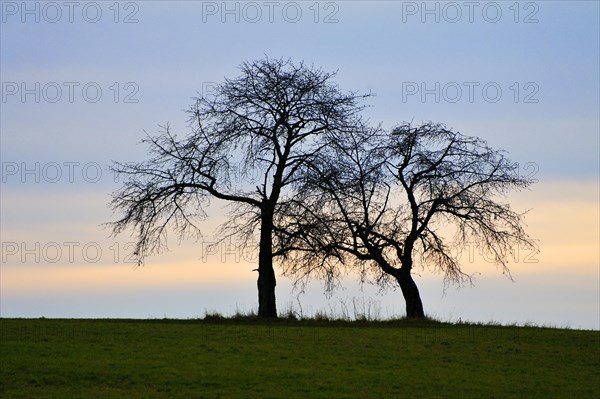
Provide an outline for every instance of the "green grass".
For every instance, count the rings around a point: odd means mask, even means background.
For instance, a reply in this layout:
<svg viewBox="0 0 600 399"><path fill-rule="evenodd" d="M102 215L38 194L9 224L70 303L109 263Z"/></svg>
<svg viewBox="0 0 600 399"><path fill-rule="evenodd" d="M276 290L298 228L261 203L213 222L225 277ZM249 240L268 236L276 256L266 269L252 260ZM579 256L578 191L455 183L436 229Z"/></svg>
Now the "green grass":
<svg viewBox="0 0 600 399"><path fill-rule="evenodd" d="M248 317L232 320L210 317L205 320L94 320L0 319L0 398L376 398L600 398L600 332L542 328L444 324L431 321L416 324L405 322L342 322L281 320L264 323Z"/></svg>

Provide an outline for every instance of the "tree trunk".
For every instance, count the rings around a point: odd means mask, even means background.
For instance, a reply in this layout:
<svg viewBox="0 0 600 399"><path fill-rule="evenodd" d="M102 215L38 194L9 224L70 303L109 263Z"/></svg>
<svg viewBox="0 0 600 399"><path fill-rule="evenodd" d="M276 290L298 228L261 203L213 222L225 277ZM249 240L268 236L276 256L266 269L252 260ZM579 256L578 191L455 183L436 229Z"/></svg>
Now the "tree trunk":
<svg viewBox="0 0 600 399"><path fill-rule="evenodd" d="M418 288L412 276L409 268L402 267L395 277L399 283L402 292L406 302L406 312L407 318L425 318L423 307Z"/></svg>
<svg viewBox="0 0 600 399"><path fill-rule="evenodd" d="M273 267L272 244L273 219L271 212L267 212L263 211L260 234L258 276L257 284L259 305L258 312L258 317L265 318L276 318L277 314L275 293L276 281L275 273Z"/></svg>

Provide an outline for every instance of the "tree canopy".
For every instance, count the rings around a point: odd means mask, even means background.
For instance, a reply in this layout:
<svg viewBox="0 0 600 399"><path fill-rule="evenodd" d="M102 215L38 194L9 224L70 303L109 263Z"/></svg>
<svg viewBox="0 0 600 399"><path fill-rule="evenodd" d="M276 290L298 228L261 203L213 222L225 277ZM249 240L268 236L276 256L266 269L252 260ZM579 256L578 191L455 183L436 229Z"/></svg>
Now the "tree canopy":
<svg viewBox="0 0 600 399"><path fill-rule="evenodd" d="M529 187L535 180L519 175L518 164L477 137L466 136L431 121L417 126L404 123L388 131L361 118L362 101L371 94L344 93L332 82L336 74L289 60L267 58L242 64L240 77L224 80L209 97L198 96L188 111L190 132L180 139L166 123L158 134L144 139L150 158L140 163L114 163L113 170L125 178L122 187L114 193L110 207L121 216L109 224L115 236L127 229L135 230L137 263L165 248L170 229L182 236L203 237L199 222L206 218L210 198L231 204L229 218L219 229L223 238L234 237L245 245L258 241L258 316L277 317L274 259L280 260L283 273L301 284L311 278L324 279L328 292L333 289L342 274L357 270L362 282L372 278L377 285L398 284L405 296L407 317L424 317L424 310L418 288L411 274L416 266L426 266L442 274L447 282L471 281L457 255L466 244L477 243L509 277L508 258L515 245L538 250L523 228L523 216L501 200L508 192Z"/></svg>

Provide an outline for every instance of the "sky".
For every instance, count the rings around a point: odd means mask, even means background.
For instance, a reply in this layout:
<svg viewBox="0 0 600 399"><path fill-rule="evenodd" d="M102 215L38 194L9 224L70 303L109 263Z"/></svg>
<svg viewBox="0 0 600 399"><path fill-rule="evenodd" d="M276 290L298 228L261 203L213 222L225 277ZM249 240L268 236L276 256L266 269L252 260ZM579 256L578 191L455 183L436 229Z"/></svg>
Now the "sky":
<svg viewBox="0 0 600 399"><path fill-rule="evenodd" d="M121 182L106 169L112 161L140 161L146 157L145 147L138 142L167 122L180 136L188 133L186 110L198 94L209 93L216 83L238 76L240 63L263 58L287 58L337 72L335 81L343 91L374 92L365 115L388 128L405 121L442 123L461 133L484 138L492 147L505 150L520 165L523 174L539 180L528 190L512 193L505 199L517 210L526 212L527 232L539 242L540 254L520 250L510 263L513 280L507 278L474 246L466 248L461 259L466 270L475 274L474 286L443 286L442 277L427 270L414 271L427 314L443 320L529 324L600 330L600 142L600 9L598 1L500 1L496 2L330 1L217 2L209 1L105 1L45 2L0 1L0 159L1 167L0 214L0 317L56 317L195 318L210 312L229 314L257 309L255 256L236 251L236 243L211 250L209 244L216 240L215 229L227 216L217 202L211 208L200 242L170 238L170 251L148 258L144 267L134 267L130 255L134 238L126 234L113 238L101 224L116 219L106 204ZM318 312L352 316L361 312L384 318L402 316L405 307L399 289L381 292L376 286L358 284L351 275L331 297L324 295L322 282L316 281L301 290L279 274L277 289L278 308L309 316Z"/></svg>

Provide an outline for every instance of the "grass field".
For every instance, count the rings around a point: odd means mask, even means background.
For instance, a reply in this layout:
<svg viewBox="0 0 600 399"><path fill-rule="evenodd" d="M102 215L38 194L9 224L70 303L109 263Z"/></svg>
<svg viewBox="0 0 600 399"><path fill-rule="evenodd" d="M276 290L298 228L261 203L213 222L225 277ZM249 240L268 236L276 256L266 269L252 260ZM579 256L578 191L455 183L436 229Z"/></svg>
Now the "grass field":
<svg viewBox="0 0 600 399"><path fill-rule="evenodd" d="M94 320L0 319L0 398L360 398L600 398L600 332L524 327L453 325L432 322L416 325L405 322L350 323L282 320L271 322L247 320Z"/></svg>

